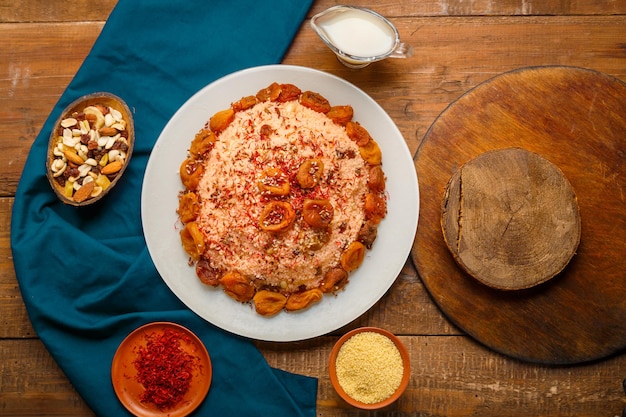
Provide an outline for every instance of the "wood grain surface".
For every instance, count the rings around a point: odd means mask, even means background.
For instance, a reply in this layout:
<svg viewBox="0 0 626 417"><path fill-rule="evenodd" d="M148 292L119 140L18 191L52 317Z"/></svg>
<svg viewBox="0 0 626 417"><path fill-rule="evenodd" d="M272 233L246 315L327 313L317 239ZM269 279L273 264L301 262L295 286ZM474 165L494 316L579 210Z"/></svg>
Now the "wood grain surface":
<svg viewBox="0 0 626 417"><path fill-rule="evenodd" d="M296 343L257 343L270 364L278 368L319 378L317 413L319 417L370 416L622 416L626 407L626 355L619 353L597 361L571 366L553 366L523 362L498 353L476 341L449 321L429 295L410 258L392 288L373 308L349 326L330 335ZM411 59L383 61L357 72L343 67L304 22L283 62L315 68L342 77L367 92L386 110L398 126L414 154L431 125L446 107L472 88L497 75L523 67L543 65L568 65L593 69L626 81L626 52L624 34L626 23L626 2L597 0L432 0L404 2L385 0L352 2L374 9L389 18L398 27L402 40L413 45L415 53ZM9 242L9 230L13 199L29 148L55 104L88 53L117 0L74 1L26 0L19 2L0 0L0 165L0 411L1 416L88 416L93 415L47 352L30 325L14 273ZM412 376L404 396L389 409L364 413L348 407L333 390L327 373L328 357L333 344L347 329L365 325L380 326L398 334L407 347L411 358ZM307 18L337 3L332 0L316 0Z"/></svg>
<svg viewBox="0 0 626 417"><path fill-rule="evenodd" d="M416 157L416 167L421 188L421 213L416 242L412 255L422 279L438 305L460 327L493 349L520 359L551 364L570 364L599 359L623 350L626 346L626 274L623 254L626 250L626 212L624 208L624 189L626 185L626 84L615 78L593 71L567 67L536 67L503 74L477 87L452 104L436 121L425 137ZM582 235L576 256L559 276L543 285L523 292L505 293L477 283L460 269L448 251L440 229L434 224L441 216L440 204L448 179L460 166L487 151L510 146L519 147L541 155L562 170L574 188L580 209Z"/></svg>

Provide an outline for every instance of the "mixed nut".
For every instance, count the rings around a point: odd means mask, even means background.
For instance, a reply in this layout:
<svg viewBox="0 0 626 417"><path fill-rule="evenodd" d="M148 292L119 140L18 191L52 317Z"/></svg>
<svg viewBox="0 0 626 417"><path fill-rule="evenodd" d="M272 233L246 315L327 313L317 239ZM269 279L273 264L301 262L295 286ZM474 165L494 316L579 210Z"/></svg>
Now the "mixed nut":
<svg viewBox="0 0 626 417"><path fill-rule="evenodd" d="M59 196L74 204L83 204L102 195L112 184L121 173L130 156L131 147L129 130L132 126L122 112L102 100L102 102L87 102L83 108L76 109L63 116L52 134L48 164L48 175Z"/></svg>

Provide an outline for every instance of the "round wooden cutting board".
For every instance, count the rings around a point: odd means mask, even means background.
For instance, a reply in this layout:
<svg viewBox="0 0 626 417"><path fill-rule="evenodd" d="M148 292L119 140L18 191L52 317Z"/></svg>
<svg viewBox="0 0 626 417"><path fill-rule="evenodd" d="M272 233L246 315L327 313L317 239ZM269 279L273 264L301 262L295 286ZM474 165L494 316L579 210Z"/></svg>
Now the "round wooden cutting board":
<svg viewBox="0 0 626 417"><path fill-rule="evenodd" d="M626 349L626 84L605 74L574 67L532 67L505 73L477 86L449 106L431 126L416 155L415 164L420 184L420 215L417 232L411 255L422 280L435 302L449 319L471 336L493 350L524 361L549 364L574 364L603 358ZM578 200L581 222L581 235L577 253L561 273L546 283L525 290L503 291L486 286L467 274L458 266L445 243L441 227L441 203L447 183L460 166L487 151L517 146L540 155L558 167L570 182Z"/></svg>

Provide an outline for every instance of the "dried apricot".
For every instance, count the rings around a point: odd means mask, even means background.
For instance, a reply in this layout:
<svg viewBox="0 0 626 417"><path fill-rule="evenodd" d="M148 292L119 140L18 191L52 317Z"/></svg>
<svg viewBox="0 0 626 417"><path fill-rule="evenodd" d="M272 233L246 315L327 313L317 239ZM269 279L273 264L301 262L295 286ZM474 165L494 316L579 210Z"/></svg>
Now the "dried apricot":
<svg viewBox="0 0 626 417"><path fill-rule="evenodd" d="M235 111L231 108L226 109L215 113L209 120L209 126L211 130L217 134L221 132L228 127L233 120L235 116Z"/></svg>
<svg viewBox="0 0 626 417"><path fill-rule="evenodd" d="M361 242L356 241L351 243L348 247L342 254L340 260L341 266L346 272L350 272L356 269L360 266L363 261L365 254L366 248Z"/></svg>
<svg viewBox="0 0 626 417"><path fill-rule="evenodd" d="M318 289L310 289L297 293L293 293L288 297L284 308L288 311L294 311L303 309L314 303L318 302L322 299L323 295L322 291Z"/></svg>
<svg viewBox="0 0 626 417"><path fill-rule="evenodd" d="M267 87L258 91L256 97L259 102L272 101L276 101L281 92L281 88L278 83L274 82Z"/></svg>
<svg viewBox="0 0 626 417"><path fill-rule="evenodd" d="M262 172L261 177L257 183L257 186L260 192L265 195L284 196L289 194L290 190L289 177L281 170L274 167L269 167Z"/></svg>
<svg viewBox="0 0 626 417"><path fill-rule="evenodd" d="M192 190L197 189L200 179L204 171L204 167L200 162L193 159L186 159L181 165L180 170L180 174L181 180L183 184L187 189Z"/></svg>
<svg viewBox="0 0 626 417"><path fill-rule="evenodd" d="M280 84L280 92L278 96L275 101L280 102L285 102L292 101L298 99L299 95L301 94L301 90L296 86L292 84Z"/></svg>
<svg viewBox="0 0 626 417"><path fill-rule="evenodd" d="M374 140L370 140L366 145L358 147L362 158L370 165L380 165L382 162L382 153L378 145Z"/></svg>
<svg viewBox="0 0 626 417"><path fill-rule="evenodd" d="M353 122L351 121L346 124L346 132L347 136L355 142L359 146L364 146L372 139L368 131L362 126L357 122Z"/></svg>
<svg viewBox="0 0 626 417"><path fill-rule="evenodd" d="M387 208L386 205L386 201L383 197L378 194L374 193L367 193L365 200L365 207L364 207L366 218L375 224L378 224L385 217Z"/></svg>
<svg viewBox="0 0 626 417"><path fill-rule="evenodd" d="M191 143L189 151L190 155L195 158L199 158L203 155L211 150L217 138L212 130L206 129L201 129L195 136Z"/></svg>
<svg viewBox="0 0 626 417"><path fill-rule="evenodd" d="M335 106L331 107L329 111L326 113L327 117L331 119L335 123L342 126L346 126L346 124L352 120L354 112L352 106L348 105L343 105L341 106Z"/></svg>
<svg viewBox="0 0 626 417"><path fill-rule="evenodd" d="M332 108L328 100L318 93L310 91L304 91L300 96L299 102L304 106L312 110L322 113L327 113Z"/></svg>
<svg viewBox="0 0 626 417"><path fill-rule="evenodd" d="M294 222L296 215L295 211L290 203L279 201L270 201L263 209L259 218L259 224L262 230L273 232L281 232L287 230Z"/></svg>
<svg viewBox="0 0 626 417"><path fill-rule="evenodd" d="M196 222L190 222L185 225L185 227L181 230L180 235L181 239L183 248L190 256L194 261L197 261L205 250L205 246L204 237L198 226Z"/></svg>
<svg viewBox="0 0 626 417"><path fill-rule="evenodd" d="M237 102L231 103L231 108L236 112L245 110L252 107L257 104L257 98L254 96L245 96L247 97L243 97L239 100Z"/></svg>
<svg viewBox="0 0 626 417"><path fill-rule="evenodd" d="M181 221L185 223L192 221L196 219L199 213L200 209L199 199L196 193L190 192L182 194L179 198L179 206L177 212Z"/></svg>
<svg viewBox="0 0 626 417"><path fill-rule="evenodd" d="M328 199L306 199L303 205L302 215L305 222L315 228L319 228L321 229L328 228L334 216L334 210L332 205Z"/></svg>
<svg viewBox="0 0 626 417"><path fill-rule="evenodd" d="M219 281L222 285L225 293L239 302L247 302L251 300L255 293L255 287L251 284L250 280L240 273L236 271L229 271L221 277Z"/></svg>
<svg viewBox="0 0 626 417"><path fill-rule="evenodd" d="M287 301L287 297L280 293L268 290L260 290L254 295L253 300L255 305L255 309L258 314L265 316L269 316L274 315L281 311L285 306Z"/></svg>
<svg viewBox="0 0 626 417"><path fill-rule="evenodd" d="M319 182L323 173L324 167L323 162L319 159L313 158L315 159L309 159L304 161L300 166L297 173L296 178L297 181L300 186L305 189L309 189L315 187Z"/></svg>

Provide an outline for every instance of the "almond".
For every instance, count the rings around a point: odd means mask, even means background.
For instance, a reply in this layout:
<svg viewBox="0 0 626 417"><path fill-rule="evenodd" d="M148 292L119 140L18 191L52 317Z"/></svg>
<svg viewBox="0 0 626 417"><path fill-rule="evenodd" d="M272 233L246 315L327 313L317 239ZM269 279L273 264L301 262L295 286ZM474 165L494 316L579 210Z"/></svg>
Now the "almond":
<svg viewBox="0 0 626 417"><path fill-rule="evenodd" d="M99 129L99 134L102 136L107 136L111 137L116 135L118 132L116 128L110 127L103 127Z"/></svg>
<svg viewBox="0 0 626 417"><path fill-rule="evenodd" d="M68 150L65 150L63 153L67 160L77 165L81 165L84 164L84 160L76 153Z"/></svg>
<svg viewBox="0 0 626 417"><path fill-rule="evenodd" d="M122 167L122 162L118 161L113 161L102 168L101 173L105 175L108 175L116 173L120 171Z"/></svg>
<svg viewBox="0 0 626 417"><path fill-rule="evenodd" d="M95 187L95 184L92 180L91 182L87 182L85 183L75 192L73 197L75 201L80 203L81 202L85 201L91 194Z"/></svg>

